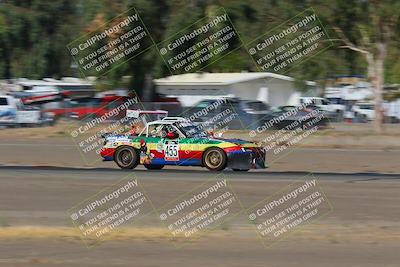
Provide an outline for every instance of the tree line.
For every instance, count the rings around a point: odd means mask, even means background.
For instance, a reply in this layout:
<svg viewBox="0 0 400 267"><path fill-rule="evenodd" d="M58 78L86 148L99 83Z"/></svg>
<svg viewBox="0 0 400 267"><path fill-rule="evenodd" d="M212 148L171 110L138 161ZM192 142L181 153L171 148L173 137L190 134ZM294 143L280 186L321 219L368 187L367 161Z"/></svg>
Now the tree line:
<svg viewBox="0 0 400 267"><path fill-rule="evenodd" d="M364 74L374 85L378 106L382 99L382 84L400 83L400 62L398 58L400 54L399 38L400 28L400 2L395 0L335 0L331 1L315 0L251 0L247 1L237 0L54 0L2 0L0 4L0 79L8 79L18 77L33 78L75 76L79 75L66 45L78 37L95 30L101 25L133 7L137 10L155 42L159 43L188 25L213 13L216 8L224 7L241 38L245 43L293 17L307 8L312 7L331 38L333 45L330 49L307 60L291 70L288 74L300 80L306 79L324 81L329 77L339 74ZM149 79L166 76L170 73L155 47L115 68L102 78L109 87L127 86L141 93L150 89ZM206 67L203 71L217 72L258 71L246 50L241 49ZM126 76L130 77L128 81L121 78Z"/></svg>

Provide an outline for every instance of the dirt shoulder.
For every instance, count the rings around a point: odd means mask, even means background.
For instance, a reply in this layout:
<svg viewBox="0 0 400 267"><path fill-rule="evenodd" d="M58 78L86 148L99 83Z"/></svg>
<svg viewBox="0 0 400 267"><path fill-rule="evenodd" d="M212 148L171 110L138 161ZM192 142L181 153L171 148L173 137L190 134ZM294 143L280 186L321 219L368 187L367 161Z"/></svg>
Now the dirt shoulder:
<svg viewBox="0 0 400 267"><path fill-rule="evenodd" d="M386 125L383 133L379 134L375 133L371 124L331 124L329 127L307 134L291 146L296 147L327 148L348 148L371 149L400 149L400 125L392 124ZM71 122L64 121L50 127L24 128L12 128L0 129L0 142L4 139L14 139L18 141L23 140L32 140L48 138L64 138L72 141L71 132L79 128L81 125ZM254 136L249 135L249 130L232 130L224 133L223 137L230 138L238 138L263 143L268 143L267 137L275 134L279 131L255 132ZM84 133L88 136L95 134L102 130L102 127L95 127ZM279 143L285 145L285 139Z"/></svg>
<svg viewBox="0 0 400 267"><path fill-rule="evenodd" d="M0 173L2 184L0 188L0 211L4 224L0 228L0 266L59 266L63 267L72 266L189 266L193 267L202 266L269 266L284 267L305 266L313 267L358 266L374 267L379 266L396 267L400 259L399 213L395 211L399 202L399 185L398 181L379 180L359 181L321 180L321 187L334 208L327 216L301 226L285 238L265 248L254 230L254 225L244 221L245 215L224 227L207 233L199 239L177 243L168 239L166 228L150 228L147 223L142 229L134 225L129 229L122 229L106 240L88 249L67 218L67 210L83 199L98 192L119 178L96 174L88 176L72 173L64 176L40 173L16 172L10 174ZM155 173L146 172L147 177L142 178L143 185L156 207L201 184L204 180L159 179ZM270 180L266 179L253 180L232 180L232 186L246 208L285 187L291 181L278 179Z"/></svg>
<svg viewBox="0 0 400 267"><path fill-rule="evenodd" d="M400 127L391 125L384 134L378 135L374 134L370 125L337 125L333 128L317 132L277 153L274 148L267 152L267 159L270 171L338 172L345 173L371 172L382 173L400 173L398 162L400 158ZM7 165L61 166L66 167L90 167L117 168L113 162L102 162L100 157L95 153L83 153L79 150L75 140L68 135L72 125L62 123L53 127L33 128L5 129L0 130L0 164ZM260 136L249 138L248 132L240 131L229 131L223 137L231 138L253 139L255 141L260 141Z"/></svg>

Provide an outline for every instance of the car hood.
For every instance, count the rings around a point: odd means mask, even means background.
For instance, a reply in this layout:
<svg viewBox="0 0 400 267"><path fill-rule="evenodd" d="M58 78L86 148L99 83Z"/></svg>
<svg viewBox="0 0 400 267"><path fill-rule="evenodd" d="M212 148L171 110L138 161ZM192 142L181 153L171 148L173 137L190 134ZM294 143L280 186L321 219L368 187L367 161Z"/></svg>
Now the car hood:
<svg viewBox="0 0 400 267"><path fill-rule="evenodd" d="M244 147L257 147L257 143L256 145L255 143L240 139L236 139L220 138L211 138L220 141L232 143L232 144L237 145Z"/></svg>

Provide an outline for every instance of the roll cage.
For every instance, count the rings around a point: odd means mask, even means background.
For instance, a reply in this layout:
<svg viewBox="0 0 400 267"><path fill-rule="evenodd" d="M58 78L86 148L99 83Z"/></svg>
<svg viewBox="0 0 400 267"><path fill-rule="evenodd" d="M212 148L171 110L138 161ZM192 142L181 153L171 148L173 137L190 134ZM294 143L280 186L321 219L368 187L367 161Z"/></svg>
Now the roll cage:
<svg viewBox="0 0 400 267"><path fill-rule="evenodd" d="M136 119L141 120L145 127L140 131L139 136L143 136L150 137L152 134L157 135L167 126L172 128L172 131L177 132L181 138L188 138L188 134L177 126L177 124L187 123L192 124L190 120L182 117L168 117L168 112L163 110L148 111L144 110L127 110L126 116L132 118ZM155 121L147 122L149 116L156 116L157 118ZM155 132L153 133L148 129L153 126L157 126L155 128Z"/></svg>
<svg viewBox="0 0 400 267"><path fill-rule="evenodd" d="M160 127L156 127L156 132L153 134L157 134L164 129L164 126L168 126L172 128L182 137L180 138L186 138L187 136L175 125L176 121L160 120L158 121L150 122L146 124L145 128L139 133L139 136L143 136L150 137L151 133L149 132L149 128L152 126L158 126Z"/></svg>

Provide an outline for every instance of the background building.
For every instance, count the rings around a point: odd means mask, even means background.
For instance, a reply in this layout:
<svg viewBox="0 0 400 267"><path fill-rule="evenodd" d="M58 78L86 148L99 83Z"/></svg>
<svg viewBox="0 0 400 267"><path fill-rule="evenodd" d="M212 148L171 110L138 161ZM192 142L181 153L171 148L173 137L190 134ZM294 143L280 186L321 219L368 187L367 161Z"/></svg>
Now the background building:
<svg viewBox="0 0 400 267"><path fill-rule="evenodd" d="M287 105L295 102L300 95L295 85L295 79L291 77L267 72L254 72L252 73L190 73L170 76L165 78L157 79L154 81L157 87L157 92L170 97L175 97L179 99L183 106L190 106L204 99L224 97L238 97L245 100L259 100L273 106L278 106ZM311 89L315 87L315 82L306 82Z"/></svg>

